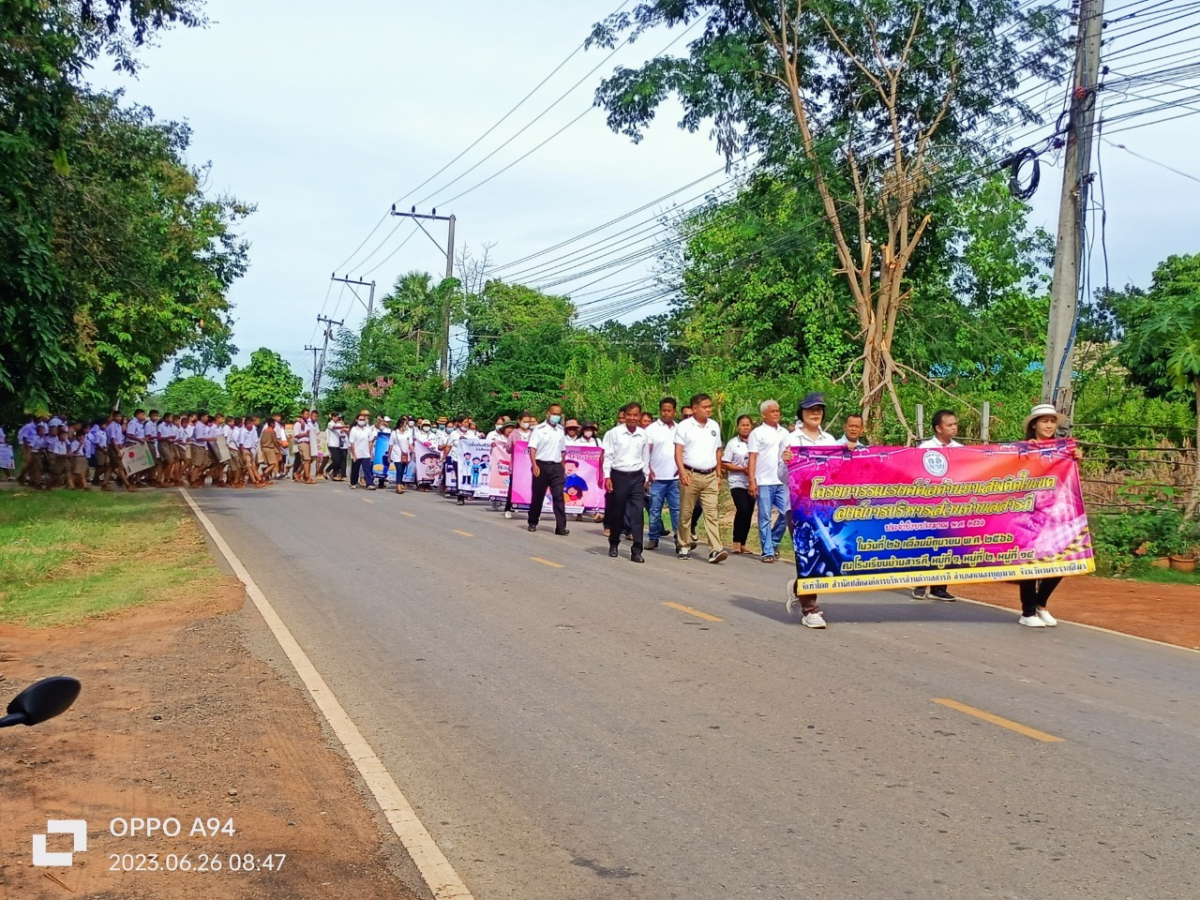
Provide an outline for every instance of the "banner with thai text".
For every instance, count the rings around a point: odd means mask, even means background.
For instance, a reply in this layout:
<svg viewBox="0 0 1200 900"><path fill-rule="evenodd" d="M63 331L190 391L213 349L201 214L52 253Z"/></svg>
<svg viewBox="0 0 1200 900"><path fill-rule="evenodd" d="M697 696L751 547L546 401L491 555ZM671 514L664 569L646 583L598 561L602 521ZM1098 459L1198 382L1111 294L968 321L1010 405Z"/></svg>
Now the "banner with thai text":
<svg viewBox="0 0 1200 900"><path fill-rule="evenodd" d="M796 456L788 465L794 537L801 593L821 593L979 581L1027 579L1088 573L1094 570L1092 543L1082 498L1073 440L942 449L813 447L793 449Z"/></svg>
<svg viewBox="0 0 1200 900"><path fill-rule="evenodd" d="M491 464L489 470L489 496L495 500L506 500L512 471L512 456L505 439L502 438L492 444L491 455Z"/></svg>
<svg viewBox="0 0 1200 900"><path fill-rule="evenodd" d="M564 499L567 513L580 514L586 509L603 508L605 495L602 472L603 448L594 446L568 446L565 453L564 468ZM515 441L514 446L512 484L512 490L513 505L528 508L532 501L532 466L529 457L527 441ZM548 492L543 504L543 512L551 509L551 499Z"/></svg>

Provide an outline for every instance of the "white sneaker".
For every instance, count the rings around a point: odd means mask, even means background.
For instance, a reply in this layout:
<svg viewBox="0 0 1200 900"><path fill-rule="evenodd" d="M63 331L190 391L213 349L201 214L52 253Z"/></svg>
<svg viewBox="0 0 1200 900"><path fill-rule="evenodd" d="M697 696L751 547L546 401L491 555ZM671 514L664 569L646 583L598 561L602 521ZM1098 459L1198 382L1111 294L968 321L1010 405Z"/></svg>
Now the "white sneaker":
<svg viewBox="0 0 1200 900"><path fill-rule="evenodd" d="M1046 623L1042 619L1035 615L1030 617L1022 616L1019 618L1018 623L1020 625L1029 627L1042 628L1046 627Z"/></svg>
<svg viewBox="0 0 1200 900"><path fill-rule="evenodd" d="M504 518L507 519L512 519L514 514L510 511L506 511L504 514Z"/></svg>
<svg viewBox="0 0 1200 900"><path fill-rule="evenodd" d="M1036 609L1036 617L1047 627L1053 627L1058 624L1056 618L1051 615L1046 608L1040 608Z"/></svg>
<svg viewBox="0 0 1200 900"><path fill-rule="evenodd" d="M820 613L808 613L802 617L802 624L809 628L818 629L823 629L827 627L825 621Z"/></svg>

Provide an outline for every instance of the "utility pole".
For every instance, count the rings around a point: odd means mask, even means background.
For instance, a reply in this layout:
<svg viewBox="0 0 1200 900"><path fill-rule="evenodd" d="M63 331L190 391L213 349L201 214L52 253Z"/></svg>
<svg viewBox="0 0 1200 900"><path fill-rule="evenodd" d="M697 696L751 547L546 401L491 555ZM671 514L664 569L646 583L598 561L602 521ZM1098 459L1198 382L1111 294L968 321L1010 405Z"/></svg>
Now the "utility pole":
<svg viewBox="0 0 1200 900"><path fill-rule="evenodd" d="M319 386L318 353L322 350L318 346L306 345L304 349L307 351L312 351L314 356L312 391L312 408L316 408Z"/></svg>
<svg viewBox="0 0 1200 900"><path fill-rule="evenodd" d="M324 332L324 341L321 349L319 362L314 363L314 382L313 395L315 408L319 391L327 356L327 349L333 333L333 326L343 327L344 322L340 320L335 321L330 318L319 315L317 321L326 325Z"/></svg>
<svg viewBox="0 0 1200 900"><path fill-rule="evenodd" d="M456 218L453 214L449 216L438 216L435 207L429 215L417 213L414 205L409 212L397 211L393 204L390 215L413 219L417 225L443 253L446 259L445 278L453 278L454 249ZM443 382L449 381L449 348L451 317L451 297L447 294L443 299L442 320L442 344L439 370ZM448 223L448 234L447 245L444 250L421 224L421 220L444 221Z"/></svg>
<svg viewBox="0 0 1200 900"><path fill-rule="evenodd" d="M367 287L370 289L368 301L365 305L368 319L371 319L373 315L373 299L376 282L374 281L368 282L355 279L351 279L347 276L340 278L336 277L336 273L331 274L331 281L342 283L349 285L357 285ZM355 292L355 296L362 302Z"/></svg>
<svg viewBox="0 0 1200 900"><path fill-rule="evenodd" d="M1041 401L1052 404L1069 419L1073 412L1073 360L1084 242L1083 235L1091 179L1090 164L1103 23L1103 0L1079 0L1079 23L1074 74L1072 83L1062 191L1059 216Z"/></svg>

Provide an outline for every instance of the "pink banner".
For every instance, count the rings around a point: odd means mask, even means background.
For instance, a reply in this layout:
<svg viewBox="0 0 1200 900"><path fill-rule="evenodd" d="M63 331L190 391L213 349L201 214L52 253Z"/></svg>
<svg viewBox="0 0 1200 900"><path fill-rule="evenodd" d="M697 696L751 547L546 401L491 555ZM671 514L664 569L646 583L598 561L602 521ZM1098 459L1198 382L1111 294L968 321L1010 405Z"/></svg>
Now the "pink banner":
<svg viewBox="0 0 1200 900"><path fill-rule="evenodd" d="M568 446L566 450L564 465L564 499L568 513L574 514L581 513L586 509L603 508L605 495L602 476L603 448L591 446ZM529 458L527 442L517 440L514 444L512 469L513 501L514 506L529 507L532 501L532 466ZM548 492L542 508L545 512L551 509L551 499Z"/></svg>

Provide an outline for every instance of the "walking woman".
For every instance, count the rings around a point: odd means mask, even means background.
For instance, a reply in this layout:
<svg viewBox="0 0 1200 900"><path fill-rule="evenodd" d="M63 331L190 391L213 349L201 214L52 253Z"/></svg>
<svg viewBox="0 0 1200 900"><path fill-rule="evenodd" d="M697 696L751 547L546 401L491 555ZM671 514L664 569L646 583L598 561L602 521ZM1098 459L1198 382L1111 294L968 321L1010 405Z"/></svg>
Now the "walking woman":
<svg viewBox="0 0 1200 900"><path fill-rule="evenodd" d="M736 510L733 526L732 553L742 555L751 553L745 543L749 533L756 504L749 492L749 449L748 438L753 427L750 415L742 415L737 419L735 436L726 444L722 460L722 470L728 474L728 482L732 499Z"/></svg>
<svg viewBox="0 0 1200 900"><path fill-rule="evenodd" d="M1039 628L1056 626L1057 622L1047 609L1048 600L1062 579L1058 576L1018 581L1022 611L1018 625ZM1057 430L1067 420L1050 404L1035 405L1025 420L1025 440L1032 446L1053 444L1057 439ZM1036 542L1037 536L1052 534L1061 527L1074 528L1083 526L1067 521L1075 511L1062 508L1052 494L1047 494L1044 499L1040 498L1037 506L1030 515L1029 529ZM1074 454L1077 461L1083 458L1082 450L1076 446Z"/></svg>

